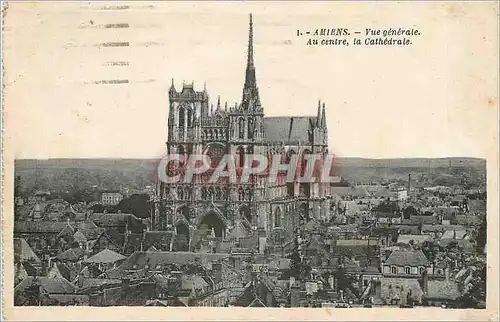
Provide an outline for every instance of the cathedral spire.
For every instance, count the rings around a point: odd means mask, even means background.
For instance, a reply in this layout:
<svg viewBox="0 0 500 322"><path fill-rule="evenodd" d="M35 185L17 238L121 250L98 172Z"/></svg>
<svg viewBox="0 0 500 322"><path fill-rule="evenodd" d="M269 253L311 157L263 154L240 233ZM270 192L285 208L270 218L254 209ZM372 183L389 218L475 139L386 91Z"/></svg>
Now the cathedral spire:
<svg viewBox="0 0 500 322"><path fill-rule="evenodd" d="M319 127L321 123L320 124L321 120L321 102L319 99L318 101L317 115L316 122L316 127Z"/></svg>
<svg viewBox="0 0 500 322"><path fill-rule="evenodd" d="M250 14L249 21L249 36L248 40L247 63L245 77L245 82L243 92L243 101L242 103L244 108L247 109L254 105L260 105L260 101L256 82L255 67L254 63L253 46L253 27L252 14Z"/></svg>
<svg viewBox="0 0 500 322"><path fill-rule="evenodd" d="M325 104L323 101L322 109L321 126L322 128L326 128L326 117Z"/></svg>
<svg viewBox="0 0 500 322"><path fill-rule="evenodd" d="M220 94L218 97L217 105L217 109L215 110L220 110L221 105L220 104Z"/></svg>
<svg viewBox="0 0 500 322"><path fill-rule="evenodd" d="M245 87L247 87L247 85L255 85L255 70L253 54L253 29L252 14L250 14L249 23L249 37L248 44L247 61L246 78L245 83Z"/></svg>
<svg viewBox="0 0 500 322"><path fill-rule="evenodd" d="M174 83L174 78L172 78L171 86L169 91L172 92L176 92L175 86Z"/></svg>

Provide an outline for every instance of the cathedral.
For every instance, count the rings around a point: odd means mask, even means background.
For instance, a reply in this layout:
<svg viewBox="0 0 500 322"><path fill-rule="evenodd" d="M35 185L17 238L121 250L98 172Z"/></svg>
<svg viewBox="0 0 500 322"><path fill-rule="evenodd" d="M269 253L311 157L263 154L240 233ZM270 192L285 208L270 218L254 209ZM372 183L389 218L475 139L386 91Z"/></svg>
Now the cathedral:
<svg viewBox="0 0 500 322"><path fill-rule="evenodd" d="M266 241L267 245L286 243L293 239L298 230L312 220L328 220L330 211L329 184L278 181L274 183L256 180L234 184L224 183L210 183L199 178L192 182L168 183L158 180L152 218L152 229L186 235L189 250L193 249L202 228L211 232L212 238L226 240L253 237ZM247 62L241 102L232 106L222 105L219 97L214 108L206 88L198 92L192 84L183 84L180 90L175 89L173 81L168 93L169 105L167 153L185 155L196 154L208 154L213 160L225 153L242 157L247 154L271 155L276 154L287 156L294 154L300 159L304 155L313 153L326 154L328 150L325 104L317 103L317 115L296 117L287 116L277 117L265 117L265 102L261 101L257 84L253 45L253 22L250 14Z"/></svg>

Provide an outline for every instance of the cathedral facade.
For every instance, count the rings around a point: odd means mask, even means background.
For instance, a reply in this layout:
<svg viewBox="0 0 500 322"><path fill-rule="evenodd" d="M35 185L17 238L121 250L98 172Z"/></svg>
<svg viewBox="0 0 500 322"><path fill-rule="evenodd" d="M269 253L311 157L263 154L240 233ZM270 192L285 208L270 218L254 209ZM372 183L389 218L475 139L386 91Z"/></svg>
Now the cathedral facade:
<svg viewBox="0 0 500 322"><path fill-rule="evenodd" d="M188 249L193 249L200 227L211 230L212 237L222 239L236 239L254 236L265 237L269 244L282 244L290 241L300 228L313 219L328 219L330 210L329 185L325 183L275 182L252 180L235 184L225 183L210 183L199 178L192 182L166 183L159 180L156 186L156 194L152 219L153 230L166 230L185 235L188 242ZM225 154L237 155L241 161L245 155L252 154L270 155L277 154L288 156L295 154L300 158L311 153L327 154L328 150L325 104L318 103L316 115L299 117L265 117L265 105L261 101L257 84L253 45L253 22L250 14L247 62L241 102L232 106L222 105L219 97L214 108L206 88L198 92L192 84L184 84L178 92L173 82L169 90L169 107L167 153L185 155L196 154L207 154L213 159Z"/></svg>

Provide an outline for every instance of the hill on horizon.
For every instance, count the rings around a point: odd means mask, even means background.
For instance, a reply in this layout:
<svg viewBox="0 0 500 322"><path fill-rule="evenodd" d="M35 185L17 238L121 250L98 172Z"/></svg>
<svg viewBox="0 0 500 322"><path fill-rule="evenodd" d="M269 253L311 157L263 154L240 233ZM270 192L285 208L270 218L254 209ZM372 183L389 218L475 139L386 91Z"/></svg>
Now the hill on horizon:
<svg viewBox="0 0 500 322"><path fill-rule="evenodd" d="M486 166L486 160L481 158L463 157L427 158L384 158L378 159L372 158L350 157L334 157L334 164L341 166L370 167L466 167L479 167L481 168ZM105 166L136 167L156 165L161 160L150 158L51 158L47 159L15 159L15 165L16 169L26 167L78 167L88 168Z"/></svg>
<svg viewBox="0 0 500 322"><path fill-rule="evenodd" d="M21 177L21 186L19 191L28 194L40 189L63 192L85 191L94 189L103 190L117 190L124 188L141 190L155 182L156 170L159 160L151 159L47 159L43 160L25 159L15 160L15 175ZM471 158L435 158L383 159L339 158L334 161L334 171L349 182L359 184L367 184L395 182L404 186L410 173L414 186L442 185L449 186L455 185L470 186L477 186L483 184L486 180L486 160Z"/></svg>

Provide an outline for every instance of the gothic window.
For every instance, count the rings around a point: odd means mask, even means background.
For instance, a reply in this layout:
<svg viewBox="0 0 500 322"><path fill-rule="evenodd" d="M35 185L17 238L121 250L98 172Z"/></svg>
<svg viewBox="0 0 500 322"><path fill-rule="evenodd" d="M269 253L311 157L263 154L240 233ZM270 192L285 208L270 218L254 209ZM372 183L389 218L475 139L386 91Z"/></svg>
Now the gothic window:
<svg viewBox="0 0 500 322"><path fill-rule="evenodd" d="M185 154L185 150L183 145L179 145L178 148L178 154L182 155Z"/></svg>
<svg viewBox="0 0 500 322"><path fill-rule="evenodd" d="M182 188L178 188L177 190L177 194L179 199L184 199L184 192Z"/></svg>
<svg viewBox="0 0 500 322"><path fill-rule="evenodd" d="M410 267L405 267L405 272L406 274L410 274L411 270L410 271Z"/></svg>
<svg viewBox="0 0 500 322"><path fill-rule="evenodd" d="M281 210L278 206L278 208L276 208L274 216L274 227L281 227L282 224L281 219Z"/></svg>
<svg viewBox="0 0 500 322"><path fill-rule="evenodd" d="M206 200L208 198L208 194L207 189L206 187L202 187L201 190L202 199Z"/></svg>
<svg viewBox="0 0 500 322"><path fill-rule="evenodd" d="M306 203L302 203L299 208L299 212L300 218L302 223L305 224L309 221L309 211L308 206Z"/></svg>
<svg viewBox="0 0 500 322"><path fill-rule="evenodd" d="M237 150L237 159L238 163L237 163L240 168L242 168L244 165L245 154L245 150L241 145Z"/></svg>
<svg viewBox="0 0 500 322"><path fill-rule="evenodd" d="M191 109L188 109L187 112L187 126L190 127L191 127L193 122L192 123L193 119L193 113Z"/></svg>
<svg viewBox="0 0 500 322"><path fill-rule="evenodd" d="M253 139L254 135L254 122L253 118L249 118L248 121L248 137L249 139Z"/></svg>
<svg viewBox="0 0 500 322"><path fill-rule="evenodd" d="M183 128L184 127L185 119L185 109L182 107L180 107L179 110L179 127Z"/></svg>
<svg viewBox="0 0 500 322"><path fill-rule="evenodd" d="M239 121L239 139L244 139L245 126L245 122L243 118L240 118Z"/></svg>
<svg viewBox="0 0 500 322"><path fill-rule="evenodd" d="M397 272L396 267L394 266L391 267L391 272L392 274L396 274Z"/></svg>
<svg viewBox="0 0 500 322"><path fill-rule="evenodd" d="M220 144L211 144L206 150L206 155L210 158L212 167L216 168L224 156L226 150L224 146Z"/></svg>

